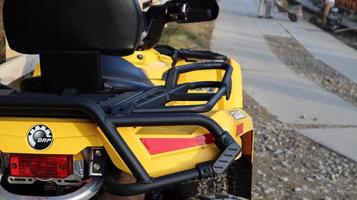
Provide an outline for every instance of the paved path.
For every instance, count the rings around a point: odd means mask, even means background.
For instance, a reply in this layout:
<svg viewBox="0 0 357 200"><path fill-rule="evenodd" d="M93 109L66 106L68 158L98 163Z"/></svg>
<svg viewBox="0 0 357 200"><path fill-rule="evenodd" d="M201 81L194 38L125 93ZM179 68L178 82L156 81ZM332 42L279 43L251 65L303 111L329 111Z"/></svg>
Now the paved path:
<svg viewBox="0 0 357 200"><path fill-rule="evenodd" d="M36 66L39 62L39 56L37 55L29 55L21 54L15 51L10 48L8 43L6 40L6 58L8 60L4 63L0 65L0 83L7 85L11 84L19 80L24 76L32 72Z"/></svg>
<svg viewBox="0 0 357 200"><path fill-rule="evenodd" d="M357 162L357 155L356 150L357 138L356 136L357 132L355 128L347 128L342 130L337 128L333 129L304 129L298 130L299 132L300 133L316 141L318 141L326 146L330 147L332 149L341 154L346 155L352 159Z"/></svg>
<svg viewBox="0 0 357 200"><path fill-rule="evenodd" d="M357 126L357 108L334 95L322 89L311 82L297 75L278 59L270 50L263 37L264 34L269 34L290 37L292 33L285 30L293 30L295 23L291 23L284 17L279 16L272 20L259 19L255 17L256 15L258 0L220 0L221 8L221 13L216 25L211 44L212 49L225 53L237 59L242 66L244 79L244 87L248 94L252 96L259 104L265 107L268 111L277 116L279 120L291 124L309 125L313 124L318 125L323 124L340 126L345 125ZM341 141L337 145L332 145L319 137L310 137L322 144L336 150L336 146L343 144L343 139L353 143L352 151L344 150L339 152L357 161L357 159L354 155L357 150L357 128L355 129L331 129L325 130L331 136L338 136L347 132L354 139L341 137ZM306 135L309 136L311 132L317 131L321 132L319 129L310 130ZM303 133L307 132L304 130L297 130ZM302 119L302 115L306 116Z"/></svg>
<svg viewBox="0 0 357 200"><path fill-rule="evenodd" d="M345 76L357 83L357 51L338 40L331 35L326 33L322 31L316 27L304 21L302 21L296 24L284 22L280 22L281 27L282 26L296 39L316 58L338 71Z"/></svg>
<svg viewBox="0 0 357 200"><path fill-rule="evenodd" d="M32 72L37 64L39 63L39 59L37 55L19 55L15 57L0 65L0 74L1 80L0 78L0 83L7 85Z"/></svg>

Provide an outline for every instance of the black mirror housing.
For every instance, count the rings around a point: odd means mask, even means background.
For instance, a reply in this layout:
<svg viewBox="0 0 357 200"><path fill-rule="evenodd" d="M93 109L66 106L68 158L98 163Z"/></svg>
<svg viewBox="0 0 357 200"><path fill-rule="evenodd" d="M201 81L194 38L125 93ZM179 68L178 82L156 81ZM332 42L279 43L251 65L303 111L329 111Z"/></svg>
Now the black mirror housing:
<svg viewBox="0 0 357 200"><path fill-rule="evenodd" d="M147 34L143 41L142 48L145 49L151 48L153 46L159 41L161 34L165 25L170 22L185 23L201 22L214 20L218 17L219 9L218 4L216 0L173 0L169 1L162 5L152 6L150 8L146 13L146 18L148 22L148 29Z"/></svg>

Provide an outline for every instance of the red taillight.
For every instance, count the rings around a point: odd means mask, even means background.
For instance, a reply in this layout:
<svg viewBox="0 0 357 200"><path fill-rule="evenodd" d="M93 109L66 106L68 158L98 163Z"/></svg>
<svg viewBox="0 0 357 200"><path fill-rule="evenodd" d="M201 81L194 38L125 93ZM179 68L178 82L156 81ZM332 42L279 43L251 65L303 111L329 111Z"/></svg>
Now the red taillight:
<svg viewBox="0 0 357 200"><path fill-rule="evenodd" d="M65 178L73 173L73 156L69 155L45 155L15 154L11 154L9 163L10 173L11 176L20 177L26 177L47 178Z"/></svg>

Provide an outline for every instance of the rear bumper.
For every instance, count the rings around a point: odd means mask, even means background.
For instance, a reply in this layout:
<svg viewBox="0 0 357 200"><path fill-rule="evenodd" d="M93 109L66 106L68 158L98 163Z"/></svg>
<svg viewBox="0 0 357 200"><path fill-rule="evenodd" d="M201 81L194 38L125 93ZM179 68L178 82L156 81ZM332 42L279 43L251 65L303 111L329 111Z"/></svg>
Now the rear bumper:
<svg viewBox="0 0 357 200"><path fill-rule="evenodd" d="M91 198L96 194L98 193L102 186L103 182L102 178L96 177L92 177L86 184L79 189L74 192L64 195L52 197L34 196L27 196L15 194L11 193L6 190L0 185L0 199L19 200L64 200L62 199L71 200L86 200Z"/></svg>

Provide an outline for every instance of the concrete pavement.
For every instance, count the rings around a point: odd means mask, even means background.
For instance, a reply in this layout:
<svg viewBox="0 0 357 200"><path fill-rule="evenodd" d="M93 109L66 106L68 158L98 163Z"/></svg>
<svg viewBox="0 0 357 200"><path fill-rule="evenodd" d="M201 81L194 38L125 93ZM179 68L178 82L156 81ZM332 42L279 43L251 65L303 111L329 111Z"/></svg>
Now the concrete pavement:
<svg viewBox="0 0 357 200"><path fill-rule="evenodd" d="M348 155L348 157L357 162L357 156L356 149L357 139L356 134L357 136L356 128L347 128L343 129L335 128L332 128L328 129L302 129L298 130L298 132L304 135L329 147L339 153L343 155Z"/></svg>
<svg viewBox="0 0 357 200"><path fill-rule="evenodd" d="M280 22L280 25L286 30L297 40L316 58L320 60L345 76L356 83L357 83L357 51L340 41L331 35L324 32L312 25L305 21L300 22L295 24L294 23Z"/></svg>
<svg viewBox="0 0 357 200"><path fill-rule="evenodd" d="M37 55L29 55L21 54L15 51L10 48L7 41L6 42L6 57L7 61L4 63L0 65L0 83L7 85L14 83L22 77L32 72L36 66L39 62L39 56Z"/></svg>
<svg viewBox="0 0 357 200"><path fill-rule="evenodd" d="M17 56L12 58L6 62L0 65L0 74L1 80L0 78L0 83L7 85L30 73L34 70L36 66L39 62L39 56L37 55L19 55Z"/></svg>
<svg viewBox="0 0 357 200"><path fill-rule="evenodd" d="M293 23L289 22L287 18L281 15L274 16L274 20L258 19L256 16L258 5L258 0L220 0L221 11L219 19L217 21L211 44L211 49L225 53L237 59L242 66L244 79L244 88L248 94L254 98L259 104L263 106L280 120L289 124L308 125L333 125L337 127L346 126L357 127L357 108L341 99L333 94L326 91L311 82L296 74L288 67L280 61L270 49L263 38L264 34L281 36L286 37L296 37L304 45L309 44L308 37L302 30L309 30L315 28L305 22ZM340 128L338 129L329 129L322 131L327 136L312 137L314 132L321 133L321 129L315 129L301 132L312 139L337 151L341 144L349 144L350 148L339 152L352 159L356 159L357 145L357 128L347 129ZM332 51L337 51L334 55L340 57L340 62L346 61L346 73L351 74L357 71L349 62L357 58L357 53L348 49L346 50L345 46L339 45L335 48L341 48L341 50L336 50L333 48L327 48ZM318 50L321 48L314 46L315 43L311 43L309 50L316 50L314 55L334 56ZM332 138L348 133L349 137L340 137L340 142L335 145L327 142ZM323 44L319 39L319 35L324 33L315 34L313 39ZM348 56L342 57L339 52L347 52ZM322 39L328 38L326 34ZM340 71L341 67L337 67Z"/></svg>

